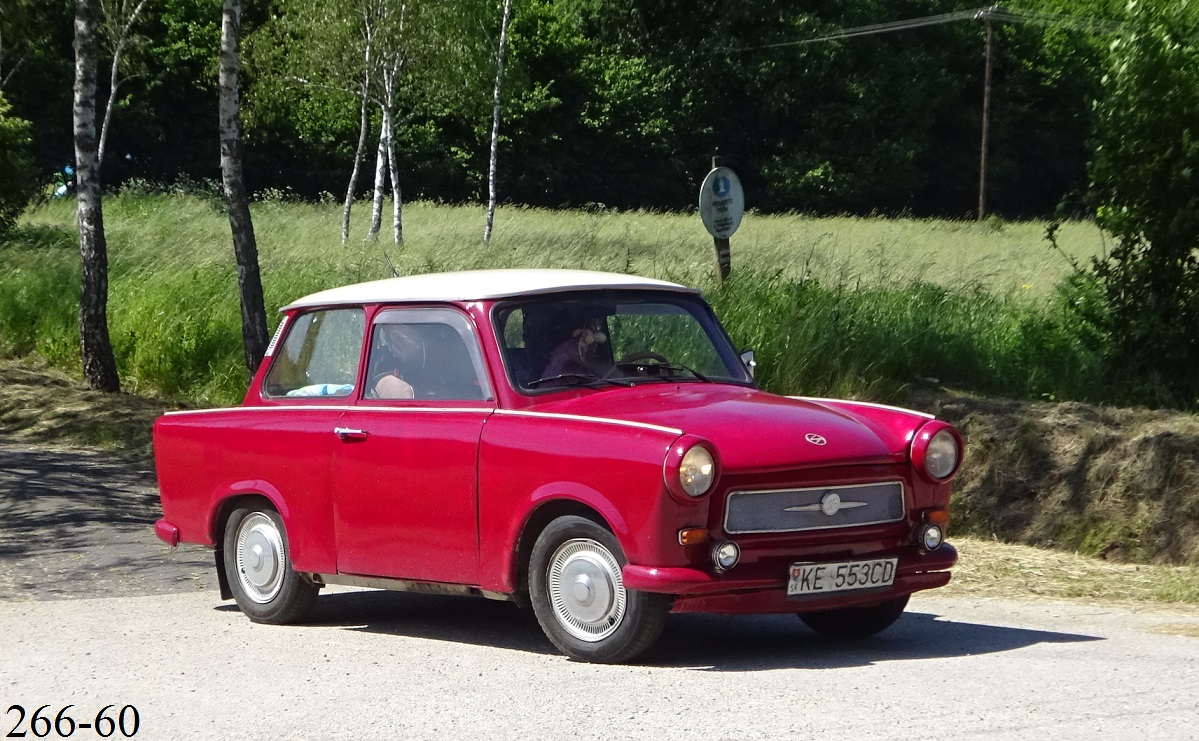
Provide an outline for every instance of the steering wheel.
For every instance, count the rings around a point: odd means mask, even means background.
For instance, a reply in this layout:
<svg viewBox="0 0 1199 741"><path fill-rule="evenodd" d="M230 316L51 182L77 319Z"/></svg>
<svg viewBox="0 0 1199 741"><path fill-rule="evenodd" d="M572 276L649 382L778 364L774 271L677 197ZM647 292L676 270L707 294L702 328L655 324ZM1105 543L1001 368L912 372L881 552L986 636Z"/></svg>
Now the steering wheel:
<svg viewBox="0 0 1199 741"><path fill-rule="evenodd" d="M638 361L647 360L653 360L664 365L672 365L671 361L666 357L658 353L650 351L639 351L627 354L615 363L616 366L636 364Z"/></svg>

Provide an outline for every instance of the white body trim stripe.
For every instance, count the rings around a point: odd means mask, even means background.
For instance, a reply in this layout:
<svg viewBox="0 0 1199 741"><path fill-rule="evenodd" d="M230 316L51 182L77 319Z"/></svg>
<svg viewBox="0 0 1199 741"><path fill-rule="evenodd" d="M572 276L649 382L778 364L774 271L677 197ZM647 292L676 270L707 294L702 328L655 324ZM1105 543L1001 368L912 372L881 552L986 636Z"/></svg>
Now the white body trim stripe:
<svg viewBox="0 0 1199 741"><path fill-rule="evenodd" d="M842 399L831 399L814 397L794 396L786 396L788 398L818 403L829 402L850 404L910 414L922 417L931 420L936 418L935 415L929 414L915 410L883 404Z"/></svg>
<svg viewBox="0 0 1199 741"><path fill-rule="evenodd" d="M189 410L176 410L164 412L164 416L170 416L220 412L277 411L312 410L337 411L348 411L397 412L452 412L475 413L490 413L498 410L493 407L441 407L421 406L399 407L374 406L332 405L265 405L263 406L246 406Z"/></svg>
<svg viewBox="0 0 1199 741"><path fill-rule="evenodd" d="M508 410L490 407L439 407L417 406L396 407L340 405L271 405L269 406L246 406L192 410L178 410L165 412L163 416L176 416L220 412L320 410L327 411L362 411L391 413L398 412L435 412L492 413L510 416L518 416L549 419L562 419L615 425L655 431L678 435L682 435L683 431L679 429L635 421L559 413L537 412L518 410Z"/></svg>
<svg viewBox="0 0 1199 741"><path fill-rule="evenodd" d="M683 430L652 424L626 420L559 413L539 412L516 410L497 409L496 414L511 416L521 416L534 418L563 419L578 421L601 423L644 429L679 435L683 434Z"/></svg>

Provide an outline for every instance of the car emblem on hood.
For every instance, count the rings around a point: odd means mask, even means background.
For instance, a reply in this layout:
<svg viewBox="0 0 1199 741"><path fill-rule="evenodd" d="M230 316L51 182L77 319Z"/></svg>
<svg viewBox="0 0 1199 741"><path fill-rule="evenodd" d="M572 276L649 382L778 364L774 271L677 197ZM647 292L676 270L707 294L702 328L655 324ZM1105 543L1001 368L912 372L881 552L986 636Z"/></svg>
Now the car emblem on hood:
<svg viewBox="0 0 1199 741"><path fill-rule="evenodd" d="M827 444L827 440L821 435L813 433L808 433L805 437L806 441L817 446L823 446Z"/></svg>
<svg viewBox="0 0 1199 741"><path fill-rule="evenodd" d="M783 511L793 512L819 511L828 516L833 516L842 510L866 506L866 502L850 501L842 501L836 492L828 492L821 499L819 503L788 507Z"/></svg>

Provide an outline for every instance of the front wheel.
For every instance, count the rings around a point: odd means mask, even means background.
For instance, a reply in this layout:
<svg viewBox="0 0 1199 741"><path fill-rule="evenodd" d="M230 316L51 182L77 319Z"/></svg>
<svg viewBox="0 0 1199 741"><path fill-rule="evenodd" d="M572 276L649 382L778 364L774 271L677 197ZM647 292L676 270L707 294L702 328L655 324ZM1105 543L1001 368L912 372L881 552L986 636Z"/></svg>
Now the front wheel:
<svg viewBox="0 0 1199 741"><path fill-rule="evenodd" d="M224 569L234 598L241 611L254 622L281 624L297 622L307 615L315 601L319 587L305 580L291 568L286 532L280 514L269 506L257 504L233 510L227 522L224 535Z"/></svg>
<svg viewBox="0 0 1199 741"><path fill-rule="evenodd" d="M821 635L831 638L845 640L863 639L874 635L889 627L900 618L909 600L909 594L873 606L844 608L810 613L799 613L799 618L810 628Z"/></svg>
<svg viewBox="0 0 1199 741"><path fill-rule="evenodd" d="M624 589L621 568L627 561L615 536L595 521L581 516L565 516L552 521L535 540L529 563L529 583L530 599L539 623L548 638L565 654L578 660L601 663L619 663L631 660L649 648L661 633L670 605L668 596Z"/></svg>

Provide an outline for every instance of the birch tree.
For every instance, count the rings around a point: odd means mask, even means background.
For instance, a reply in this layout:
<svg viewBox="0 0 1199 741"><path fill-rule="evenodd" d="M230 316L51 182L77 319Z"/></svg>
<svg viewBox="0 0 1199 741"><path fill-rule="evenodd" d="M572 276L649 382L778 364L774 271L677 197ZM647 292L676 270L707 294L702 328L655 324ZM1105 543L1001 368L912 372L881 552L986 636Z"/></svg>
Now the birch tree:
<svg viewBox="0 0 1199 741"><path fill-rule="evenodd" d="M492 234L497 198L497 172L499 131L502 97L501 98L509 24L511 17L511 0L504 0L496 63L496 74L493 99L492 123L490 141L488 179L488 202L483 240L484 244L488 245Z"/></svg>
<svg viewBox="0 0 1199 741"><path fill-rule="evenodd" d="M148 0L108 0L102 3L105 35L109 42L111 59L109 92L102 124L98 148L97 167L102 167L105 154L111 119L120 87L130 78L121 76L122 63L132 31Z"/></svg>
<svg viewBox="0 0 1199 741"><path fill-rule="evenodd" d="M350 215L368 145L372 116L378 123L368 239L376 239L382 228L384 204L390 187L392 198L392 239L398 243L403 241L403 202L400 173L403 163L397 136L418 109L451 109L447 101L468 100L481 86L479 73L486 57L484 11L490 0L278 0L279 15L272 21L273 33L286 36L286 43L277 45L282 51L270 62L275 72L264 71L264 77L285 78L313 94L338 96L356 106L359 120L358 141L342 212L342 242L348 241L351 224Z"/></svg>
<svg viewBox="0 0 1199 741"><path fill-rule="evenodd" d="M402 214L402 191L399 183L397 162L394 139L395 127L394 118L395 112L396 88L404 67L403 53L393 49L390 54L390 66L383 69L379 104L381 115L380 137L377 152L375 182L371 223L368 239L376 239L381 227L382 215L382 206L385 196L386 183L389 175L391 180L393 213L392 217L393 243L400 246L403 241Z"/></svg>
<svg viewBox="0 0 1199 741"><path fill-rule="evenodd" d="M265 353L268 343L264 303L256 243L243 174L243 150L241 136L239 83L241 33L241 0L223 0L219 70L220 163L224 196L231 228L234 251L236 260L241 310L243 339L246 367L251 375L256 371Z"/></svg>
<svg viewBox="0 0 1199 741"><path fill-rule="evenodd" d="M107 327L108 268L99 174L96 111L98 55L98 0L77 0L74 30L76 60L73 93L73 132L77 186L77 218L81 263L81 286L79 326L84 379L92 389L109 392L120 391L119 377Z"/></svg>
<svg viewBox="0 0 1199 741"><path fill-rule="evenodd" d="M362 41L362 58L361 83L358 93L360 112L360 120L359 135L343 207L341 241L343 245L347 243L350 234L351 216L361 165L363 160L370 131L371 89L374 70L373 49L374 27L369 9L365 8L360 12L363 20L361 33Z"/></svg>

